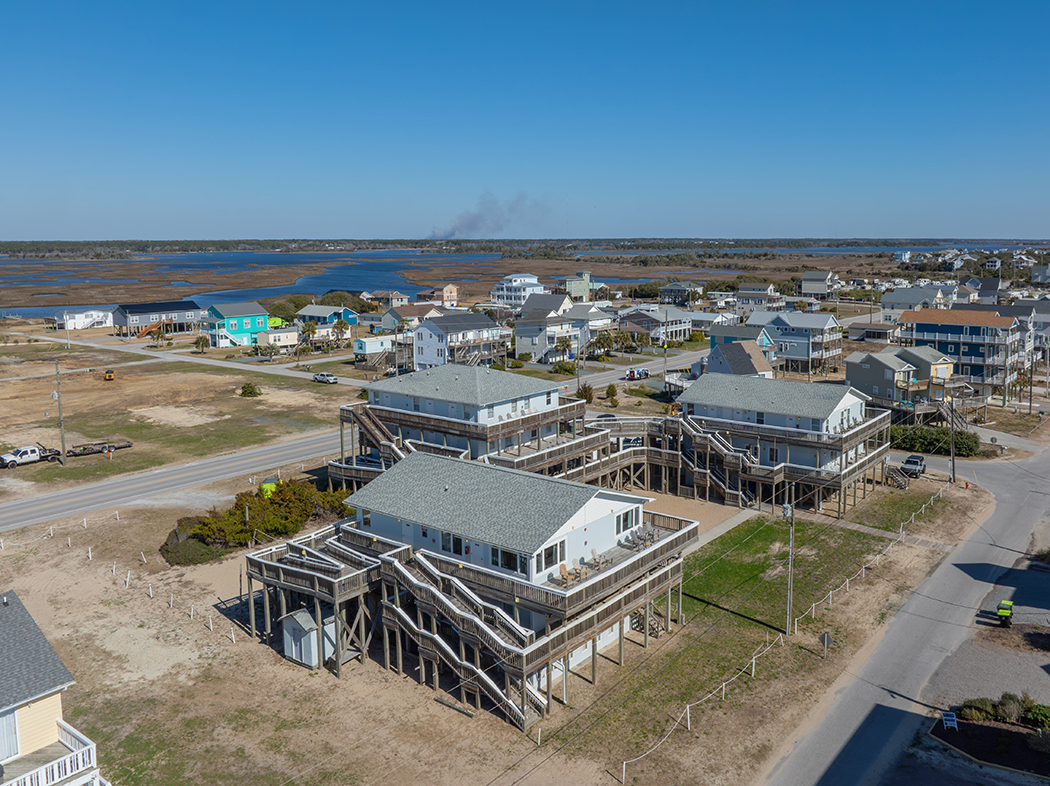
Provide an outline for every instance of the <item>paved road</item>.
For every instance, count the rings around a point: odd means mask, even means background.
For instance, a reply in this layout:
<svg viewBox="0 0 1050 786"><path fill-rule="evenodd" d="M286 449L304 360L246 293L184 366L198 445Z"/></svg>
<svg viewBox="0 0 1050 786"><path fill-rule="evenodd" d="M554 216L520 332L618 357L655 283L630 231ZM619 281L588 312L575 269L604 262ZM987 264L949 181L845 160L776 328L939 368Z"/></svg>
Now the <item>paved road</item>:
<svg viewBox="0 0 1050 786"><path fill-rule="evenodd" d="M1050 489L1045 482L1050 473L1050 451L1019 462L957 462L959 480L975 477L996 496L995 513L970 539L956 548L895 615L876 651L836 694L830 708L773 768L764 782L784 786L876 784L925 721L929 708L917 699L940 663L973 633L979 611L996 582L1028 548L1031 534L1050 508ZM946 460L930 459L930 468L946 469Z"/></svg>
<svg viewBox="0 0 1050 786"><path fill-rule="evenodd" d="M131 501L242 475L267 472L283 465L315 459L327 455L335 459L339 453L338 430L316 433L291 441L274 444L186 464L121 477L0 505L0 532L71 516L80 516L101 508L114 508Z"/></svg>

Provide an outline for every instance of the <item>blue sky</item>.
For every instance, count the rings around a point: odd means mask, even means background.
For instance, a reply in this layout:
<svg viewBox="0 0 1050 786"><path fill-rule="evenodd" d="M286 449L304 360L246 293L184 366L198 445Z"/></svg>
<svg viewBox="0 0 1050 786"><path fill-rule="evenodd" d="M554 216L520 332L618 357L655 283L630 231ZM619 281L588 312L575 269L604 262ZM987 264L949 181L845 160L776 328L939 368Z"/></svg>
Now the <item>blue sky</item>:
<svg viewBox="0 0 1050 786"><path fill-rule="evenodd" d="M1050 237L1050 62L1042 39L1050 23L1050 3L907 2L564 2L494 3L80 2L6 4L0 92L0 239L543 237Z"/></svg>

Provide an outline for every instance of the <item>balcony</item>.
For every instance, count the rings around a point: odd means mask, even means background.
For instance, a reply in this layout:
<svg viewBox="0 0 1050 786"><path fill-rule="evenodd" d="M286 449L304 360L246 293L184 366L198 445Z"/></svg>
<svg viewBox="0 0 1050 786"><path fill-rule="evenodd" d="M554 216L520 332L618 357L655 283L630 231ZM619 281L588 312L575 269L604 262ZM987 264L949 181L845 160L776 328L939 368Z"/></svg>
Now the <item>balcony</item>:
<svg viewBox="0 0 1050 786"><path fill-rule="evenodd" d="M518 603L557 616L570 616L596 603L648 573L661 567L681 553L686 546L698 537L699 524L694 521L643 510L643 524L654 527L658 536L653 544L639 551L633 550L624 545L616 545L601 554L612 561L610 565L600 571L589 570L587 579L566 588L561 585L560 579L536 584L476 565L465 564L433 552L425 552L426 558L442 572L461 580L484 596L494 596L511 603ZM590 566L591 558L587 554L586 563ZM557 573L556 569L545 572Z"/></svg>
<svg viewBox="0 0 1050 786"><path fill-rule="evenodd" d="M95 743L59 718L57 722L59 740L43 748L25 754L4 764L0 781L5 786L51 786L55 784L87 784L108 786L107 782L98 774Z"/></svg>
<svg viewBox="0 0 1050 786"><path fill-rule="evenodd" d="M586 411L586 402L570 399L568 403L562 404L555 408L536 411L520 410L494 422L481 423L456 418L369 404L368 407L391 432L396 434L399 427L456 435L486 442L522 433L551 423L567 421L583 417ZM341 408L341 419L347 423L352 419L349 405Z"/></svg>
<svg viewBox="0 0 1050 786"><path fill-rule="evenodd" d="M563 434L541 441L538 448L534 441L524 442L516 452L512 449L497 453L490 453L484 459L487 463L509 468L535 472L543 467L599 450L609 445L610 440L609 431L585 425L583 434L576 438L568 434Z"/></svg>
<svg viewBox="0 0 1050 786"><path fill-rule="evenodd" d="M1015 333L999 336L978 336L972 335L917 331L913 329L902 328L900 335L901 340L920 340L946 342L957 344L982 344L1001 345L1014 344L1019 341L1019 336Z"/></svg>
<svg viewBox="0 0 1050 786"><path fill-rule="evenodd" d="M841 433L823 432L757 424L749 422L691 415L688 418L704 430L726 432L733 437L748 437L809 445L817 445L824 449L840 450L848 448L872 436L882 429L889 427L891 417L889 412L877 410L878 414L873 416L867 413L864 420Z"/></svg>

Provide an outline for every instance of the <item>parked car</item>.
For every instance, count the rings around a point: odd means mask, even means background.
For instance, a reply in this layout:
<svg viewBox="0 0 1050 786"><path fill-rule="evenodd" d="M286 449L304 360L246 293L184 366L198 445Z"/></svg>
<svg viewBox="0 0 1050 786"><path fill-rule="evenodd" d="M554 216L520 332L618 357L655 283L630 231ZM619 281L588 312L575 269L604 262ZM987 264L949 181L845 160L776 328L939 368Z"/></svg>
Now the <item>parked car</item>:
<svg viewBox="0 0 1050 786"><path fill-rule="evenodd" d="M646 379L651 376L649 369L645 368L637 368L635 369L629 369L625 377L626 380L637 380Z"/></svg>
<svg viewBox="0 0 1050 786"><path fill-rule="evenodd" d="M912 455L905 459L901 467L901 472L907 476L917 478L926 472L926 464L924 456Z"/></svg>
<svg viewBox="0 0 1050 786"><path fill-rule="evenodd" d="M334 374L327 372L321 372L313 375L313 380L316 382L328 384L333 384L338 383L338 379Z"/></svg>

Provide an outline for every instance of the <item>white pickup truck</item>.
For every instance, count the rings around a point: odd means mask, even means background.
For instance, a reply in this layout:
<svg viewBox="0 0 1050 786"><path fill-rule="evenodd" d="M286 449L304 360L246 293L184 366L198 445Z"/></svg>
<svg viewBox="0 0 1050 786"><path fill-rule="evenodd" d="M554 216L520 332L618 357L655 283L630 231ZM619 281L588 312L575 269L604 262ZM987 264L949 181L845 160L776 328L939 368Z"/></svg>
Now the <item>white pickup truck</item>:
<svg viewBox="0 0 1050 786"><path fill-rule="evenodd" d="M28 446L19 448L9 453L0 455L0 466L7 468L13 468L17 465L35 463L44 460L55 462L61 459L60 451L40 446Z"/></svg>

